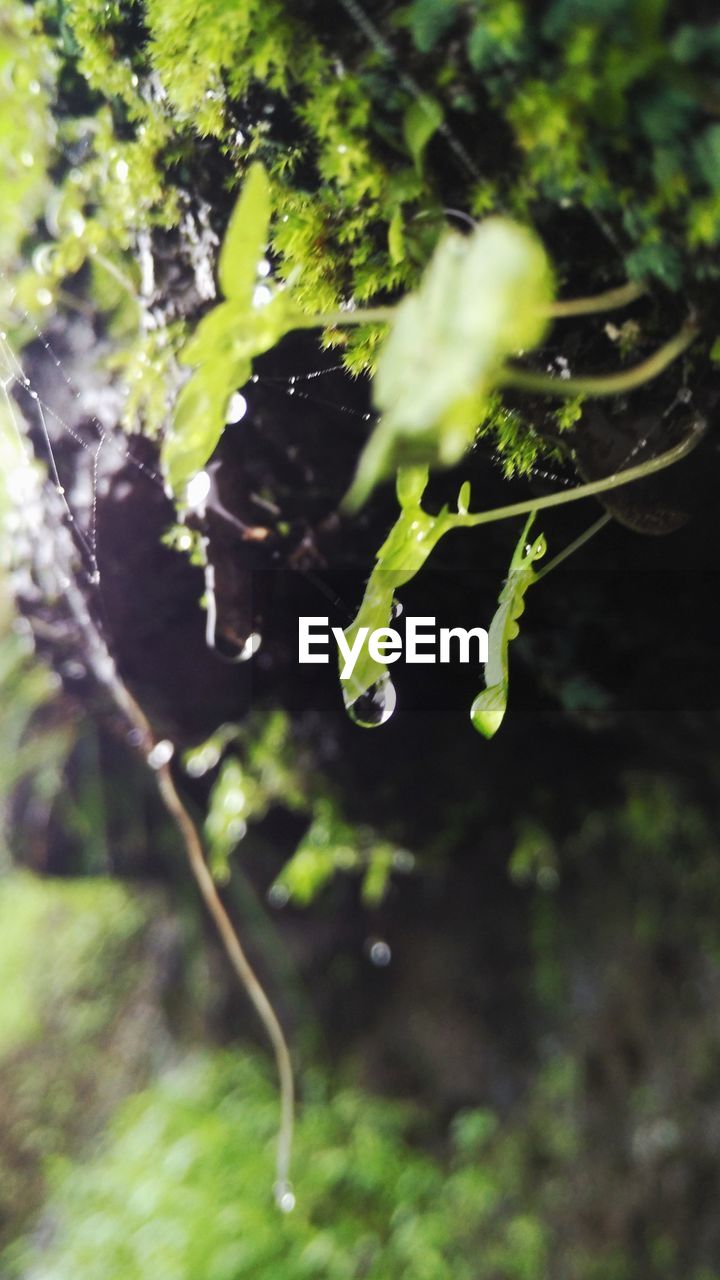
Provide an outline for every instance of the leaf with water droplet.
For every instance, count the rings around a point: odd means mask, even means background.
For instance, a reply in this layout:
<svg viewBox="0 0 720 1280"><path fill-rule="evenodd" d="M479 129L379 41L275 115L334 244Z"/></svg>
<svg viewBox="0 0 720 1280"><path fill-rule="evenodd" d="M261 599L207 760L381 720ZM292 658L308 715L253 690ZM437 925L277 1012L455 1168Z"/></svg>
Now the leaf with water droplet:
<svg viewBox="0 0 720 1280"><path fill-rule="evenodd" d="M525 595L537 576L533 567L534 562L546 553L546 540L542 534L531 544L527 543L528 534L535 516L533 512L526 522L512 558L509 571L498 600L498 607L491 623L488 638L488 659L485 665L486 688L475 699L471 708L471 719L475 728L487 738L492 738L501 725L507 706L509 679L509 644L519 633L518 620L525 609Z"/></svg>
<svg viewBox="0 0 720 1280"><path fill-rule="evenodd" d="M286 294L279 293L264 307L255 308L236 302L222 302L200 322L195 334L184 347L180 357L183 362L196 365L196 370L180 392L170 428L166 434L161 453L162 469L171 489L180 499L193 474L204 467L214 452L226 426L226 411L231 395L250 380L253 359L273 347L289 330L308 326L309 320L292 302Z"/></svg>

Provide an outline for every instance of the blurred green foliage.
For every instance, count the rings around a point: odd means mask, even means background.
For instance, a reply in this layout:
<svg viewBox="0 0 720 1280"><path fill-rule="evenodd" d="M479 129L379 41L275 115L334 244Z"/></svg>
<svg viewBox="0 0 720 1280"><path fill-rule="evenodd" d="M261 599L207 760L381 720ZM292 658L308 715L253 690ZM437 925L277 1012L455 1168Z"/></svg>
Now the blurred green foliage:
<svg viewBox="0 0 720 1280"><path fill-rule="evenodd" d="M225 725L211 738L185 755L185 769L197 777L220 765L211 789L204 829L211 869L216 880L223 883L231 879L231 858L246 836L249 824L260 823L274 806L304 817L308 825L297 846L277 877L269 893L277 901L307 906L338 872L360 875L362 897L367 906L377 905L386 893L393 872L408 872L415 862L411 854L362 824L350 824L343 816L340 803L329 783L310 762L292 735L289 717L277 709L242 726ZM239 754L229 754L221 761L222 751L235 740Z"/></svg>
<svg viewBox="0 0 720 1280"><path fill-rule="evenodd" d="M272 1206L270 1194L275 1107L274 1090L256 1060L217 1055L189 1063L122 1108L104 1152L86 1167L66 1166L56 1169L52 1211L59 1228L47 1249L21 1248L13 1254L20 1273L40 1280L92 1275L99 1280L134 1280L151 1272L163 1280L227 1280L332 1276L334 1280L388 1277L421 1280L529 1280L542 1274L548 1255L548 1231L537 1214L522 1209L516 1198L522 1178L522 1141L497 1142L495 1119L486 1112L468 1112L456 1120L450 1160L434 1160L418 1146L417 1118L410 1108L348 1090L333 1091L314 1077L301 1112L297 1136L297 1208L283 1218Z"/></svg>
<svg viewBox="0 0 720 1280"><path fill-rule="evenodd" d="M146 891L141 896L114 883L89 879L79 882L41 881L28 874L18 872L0 877L0 1205L0 1238L17 1229L44 1196L44 1167L48 1158L75 1148L97 1130L124 1094L144 1084L151 1066L162 1059L164 1050L163 981L159 950L153 958L147 948L153 925L158 943L165 915L159 895Z"/></svg>
<svg viewBox="0 0 720 1280"><path fill-rule="evenodd" d="M296 1209L281 1216L271 1201L275 1096L265 1071L254 1058L216 1054L190 1060L122 1106L100 1154L85 1164L56 1163L49 1212L52 1227L40 1243L20 1242L4 1256L10 1273L31 1280L70 1280L83 1275L99 1280L138 1280L151 1272L161 1280L296 1280L318 1276L352 1280L541 1280L550 1275L581 1280L647 1280L678 1275L675 1245L660 1224L645 1261L637 1262L613 1237L594 1238L592 1195L604 1192L584 1176L589 1153L583 1139L582 1087L573 1061L558 1055L547 1064L512 1126L486 1110L467 1110L456 1117L442 1156L428 1154L418 1116L411 1107L330 1086L317 1075L309 1077L296 1135ZM717 1271L693 1266L681 1272L692 1280L717 1280ZM611 1181L604 1194L615 1195Z"/></svg>

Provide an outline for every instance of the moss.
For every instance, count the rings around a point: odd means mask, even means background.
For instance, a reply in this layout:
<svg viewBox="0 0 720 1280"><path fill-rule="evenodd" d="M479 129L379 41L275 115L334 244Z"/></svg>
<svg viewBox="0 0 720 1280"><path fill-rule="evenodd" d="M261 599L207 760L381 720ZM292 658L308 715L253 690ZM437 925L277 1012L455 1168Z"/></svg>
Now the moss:
<svg viewBox="0 0 720 1280"><path fill-rule="evenodd" d="M140 232L180 226L182 210L210 155L220 181L213 186L214 215L222 224L224 188L232 194L251 159L259 156L272 174L275 217L271 246L276 273L292 283L303 308L326 313L351 300L361 304L395 295L416 283L433 247L447 202L480 216L499 209L536 223L547 236L561 279L580 279L585 291L630 277L655 280L672 293L717 278L719 169L713 83L720 57L715 27L663 15L663 7L560 2L537 6L506 0L482 5L418 0L379 25L372 41L349 21L327 36L312 6L302 15L281 0L237 6L229 0L100 4L97 0L46 0L39 8L51 38L27 28L34 60L59 61L61 87L72 71L73 94L61 91L56 138L46 128L44 148L55 146L54 173L60 175L53 246L16 285L21 306L41 315L48 296L58 301L63 282L93 263L91 292L100 306L124 307L129 346L140 313L110 288L109 273L138 290L133 251ZM510 474L527 471L533 457L550 449L518 419L497 414L484 430L499 441ZM161 428L175 382L163 356L142 404L131 381L125 420L154 434ZM606 256L579 261L553 222L568 206L600 221L610 234ZM430 95L459 149L438 134L419 165L405 125L414 102L414 83ZM373 369L379 331L370 327L346 337L327 333L353 374ZM50 163L50 153L36 157L38 174ZM18 23L29 23L25 8L14 3Z"/></svg>

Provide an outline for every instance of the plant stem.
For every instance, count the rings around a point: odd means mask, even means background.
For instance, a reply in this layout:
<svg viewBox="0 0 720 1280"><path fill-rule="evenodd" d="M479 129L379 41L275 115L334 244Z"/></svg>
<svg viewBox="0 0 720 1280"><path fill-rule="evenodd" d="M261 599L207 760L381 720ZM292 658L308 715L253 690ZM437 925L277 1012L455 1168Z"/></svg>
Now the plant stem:
<svg viewBox="0 0 720 1280"><path fill-rule="evenodd" d="M623 285L606 291L596 295L556 301L548 309L548 314L555 318L562 318L603 312L624 307L645 294L646 290L644 285L634 282L628 282Z"/></svg>
<svg viewBox="0 0 720 1280"><path fill-rule="evenodd" d="M153 769L159 792L166 809L181 837L191 871L237 977L255 1009L273 1048L279 1077L281 1113L277 1144L275 1194L277 1203L282 1206L282 1198L289 1190L289 1171L294 1125L294 1076L289 1048L276 1014L246 955L209 870L198 830L177 790L169 762ZM121 678L103 640L97 630L77 585L71 580L66 597L73 615L83 633L91 666L98 681L109 689L116 704L137 734L139 749L147 760L157 742L148 718Z"/></svg>
<svg viewBox="0 0 720 1280"><path fill-rule="evenodd" d="M562 563L585 544L598 532L612 520L612 516L606 512L562 551L556 556L542 569L535 574L535 581L538 581Z"/></svg>
<svg viewBox="0 0 720 1280"><path fill-rule="evenodd" d="M322 314L308 318L307 323L302 327L315 328L330 328L375 323L391 323L396 311L396 307L378 307L356 310L340 311Z"/></svg>
<svg viewBox="0 0 720 1280"><path fill-rule="evenodd" d="M624 285L607 291L598 295L556 302L547 309L547 315L557 318L589 314L611 310L627 305L645 293L644 286L633 282L629 282ZM358 325L368 323L390 323L398 309L392 305L387 307L365 308L354 311L337 311L308 318L308 327L336 327Z"/></svg>
<svg viewBox="0 0 720 1280"><path fill-rule="evenodd" d="M674 464L690 453L698 443L704 431L704 426L696 422L685 438L680 443L664 453L637 465L615 473L603 479L590 482L571 489L484 512L452 515L452 527L472 527L527 514L532 511L550 508L607 492L646 477Z"/></svg>
<svg viewBox="0 0 720 1280"><path fill-rule="evenodd" d="M502 385L516 389L566 397L574 397L579 395L604 396L619 394L633 390L656 377L690 346L700 332L695 324L687 322L673 337L644 362L620 373L576 378L562 379L521 369L511 365L503 366L497 381Z"/></svg>

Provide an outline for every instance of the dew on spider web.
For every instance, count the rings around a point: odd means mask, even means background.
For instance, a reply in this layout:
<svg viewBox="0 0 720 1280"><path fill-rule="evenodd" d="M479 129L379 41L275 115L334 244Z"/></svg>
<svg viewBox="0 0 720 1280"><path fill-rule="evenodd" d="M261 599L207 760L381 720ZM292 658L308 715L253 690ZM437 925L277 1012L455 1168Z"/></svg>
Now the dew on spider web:
<svg viewBox="0 0 720 1280"><path fill-rule="evenodd" d="M6 330L0 331L0 382L10 427L20 444L22 457L30 464L35 455L29 432L36 432L40 442L36 449L46 468L48 491L59 501L64 522L71 535L80 558L81 570L88 584L97 588L101 582L98 555L98 496L102 488L101 459L106 452L108 472L111 465L110 454L123 463L128 463L155 485L161 485L160 476L134 456L123 433L90 407L88 394L75 385L49 338L27 312L19 312L20 325L31 330L36 348L34 359L35 369L30 375L17 352ZM63 441L71 442L86 458L86 466L68 465ZM7 480L9 498L17 504L23 501L17 487L22 467ZM105 392L104 417L117 421L118 400ZM70 416L83 425L71 425Z"/></svg>

